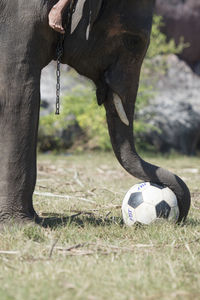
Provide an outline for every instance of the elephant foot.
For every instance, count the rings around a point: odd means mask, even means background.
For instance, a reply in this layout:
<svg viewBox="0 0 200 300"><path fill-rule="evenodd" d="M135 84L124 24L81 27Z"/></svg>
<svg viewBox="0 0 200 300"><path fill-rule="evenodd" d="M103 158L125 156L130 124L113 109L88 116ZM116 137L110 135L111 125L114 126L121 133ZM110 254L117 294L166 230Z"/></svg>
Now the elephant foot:
<svg viewBox="0 0 200 300"><path fill-rule="evenodd" d="M3 206L5 205L0 206L0 229L4 228L5 226L7 227L11 227L17 225L21 226L28 224L38 224L39 222L39 218L33 207L32 202L31 201L28 206L29 207L23 208L16 206L16 205L11 207L7 205ZM4 204L6 203L1 203Z"/></svg>
<svg viewBox="0 0 200 300"><path fill-rule="evenodd" d="M34 209L32 199L32 194L28 194L30 195L23 193L25 194L18 194L15 196L12 195L0 196L0 224L21 224L29 222L33 222L37 223L38 216Z"/></svg>
<svg viewBox="0 0 200 300"><path fill-rule="evenodd" d="M8 227L17 225L21 226L28 224L38 224L39 222L39 218L37 214L35 212L35 215L28 214L22 213L24 214L18 213L13 215L7 214L3 213L5 214L0 214L0 228L3 228L4 226Z"/></svg>

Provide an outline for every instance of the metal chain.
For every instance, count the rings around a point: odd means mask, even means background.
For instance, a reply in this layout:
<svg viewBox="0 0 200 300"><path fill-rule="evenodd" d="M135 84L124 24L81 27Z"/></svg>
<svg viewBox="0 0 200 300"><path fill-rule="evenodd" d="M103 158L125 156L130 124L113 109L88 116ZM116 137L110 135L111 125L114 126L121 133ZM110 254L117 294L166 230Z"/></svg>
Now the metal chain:
<svg viewBox="0 0 200 300"><path fill-rule="evenodd" d="M57 52L57 63L56 76L57 80L56 87L56 110L55 114L58 115L60 114L60 88L61 90L60 82L61 72L60 68L61 62L60 63L64 50L64 40L65 36L64 34L60 34L60 38L58 44L56 52ZM69 25L70 19L75 10L76 5L76 1L74 0L72 0L70 6L69 13L68 11L67 23L65 27L65 30Z"/></svg>
<svg viewBox="0 0 200 300"><path fill-rule="evenodd" d="M58 115L60 114L60 78L61 74L60 67L61 63L60 61L63 54L63 45L64 37L62 36L61 35L60 39L57 49L57 64L56 75L57 79L56 88L56 110L55 114Z"/></svg>

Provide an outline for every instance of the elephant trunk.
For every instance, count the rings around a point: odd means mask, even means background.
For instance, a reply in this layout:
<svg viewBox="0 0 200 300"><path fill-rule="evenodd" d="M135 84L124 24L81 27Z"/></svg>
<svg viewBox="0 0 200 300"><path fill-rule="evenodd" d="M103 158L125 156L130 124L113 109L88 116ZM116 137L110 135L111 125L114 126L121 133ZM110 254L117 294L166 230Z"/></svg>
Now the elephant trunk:
<svg viewBox="0 0 200 300"><path fill-rule="evenodd" d="M133 129L133 125L134 105L129 101L125 101L121 100L120 106L119 104L119 99L115 95L109 97L105 104L107 119L108 127L112 145L116 156L118 160L125 170L132 175L144 181L148 181L152 182L169 187L172 191L176 194L179 206L180 214L178 222L185 221L190 207L190 193L188 188L186 185L179 177L164 169L151 164L145 161L137 154L134 143ZM119 110L116 105L116 98L117 100L118 104L121 108L121 113L119 113Z"/></svg>

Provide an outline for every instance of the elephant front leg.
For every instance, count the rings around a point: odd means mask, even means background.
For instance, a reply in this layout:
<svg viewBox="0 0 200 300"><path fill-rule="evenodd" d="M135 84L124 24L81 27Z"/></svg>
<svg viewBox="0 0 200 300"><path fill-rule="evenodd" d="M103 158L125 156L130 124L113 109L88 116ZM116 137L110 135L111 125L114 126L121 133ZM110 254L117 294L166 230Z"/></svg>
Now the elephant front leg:
<svg viewBox="0 0 200 300"><path fill-rule="evenodd" d="M39 115L40 97L39 87L40 73L33 77L25 76L30 72L26 72L22 74L21 78L14 75L15 81L11 82L4 82L6 85L1 85L0 89L0 223L11 220L17 221L32 220L37 217L32 204L32 197L36 180L36 151L38 124Z"/></svg>

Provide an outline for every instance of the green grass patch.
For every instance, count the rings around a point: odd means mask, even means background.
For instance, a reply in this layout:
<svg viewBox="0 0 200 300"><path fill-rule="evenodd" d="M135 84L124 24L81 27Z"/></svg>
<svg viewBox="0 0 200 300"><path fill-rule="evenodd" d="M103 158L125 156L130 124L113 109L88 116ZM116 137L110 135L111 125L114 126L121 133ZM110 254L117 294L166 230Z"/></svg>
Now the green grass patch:
<svg viewBox="0 0 200 300"><path fill-rule="evenodd" d="M192 299L200 299L200 215L199 158L190 158L177 156L171 157L149 157L148 161L161 165L182 177L189 186L192 196L192 207L185 226L179 226L166 222L157 223L150 226L137 226L129 228L122 225L120 208L122 200L127 190L138 181L125 172L110 153L100 153L94 154L88 153L83 155L61 156L39 156L37 185L34 197L34 205L38 213L46 219L47 228L36 226L28 226L23 228L15 227L0 233L0 300L33 300L98 299Z"/></svg>

